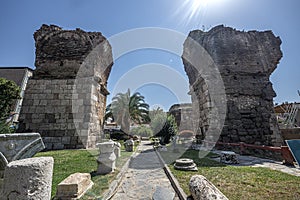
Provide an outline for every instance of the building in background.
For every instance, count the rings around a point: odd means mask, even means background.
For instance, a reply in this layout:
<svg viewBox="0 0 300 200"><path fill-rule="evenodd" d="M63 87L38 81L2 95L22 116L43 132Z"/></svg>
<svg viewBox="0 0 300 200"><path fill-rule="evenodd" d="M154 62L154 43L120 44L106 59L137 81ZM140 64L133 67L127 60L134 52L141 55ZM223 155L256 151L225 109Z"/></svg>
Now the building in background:
<svg viewBox="0 0 300 200"><path fill-rule="evenodd" d="M281 129L282 128L291 128L300 127L300 103L298 102L290 103L286 102L279 105L277 105L274 107L275 113L277 117L278 123Z"/></svg>
<svg viewBox="0 0 300 200"><path fill-rule="evenodd" d="M12 114L13 114L11 120L14 122L18 122L19 115L21 108L23 100L25 90L26 90L27 83L29 78L32 77L33 71L31 68L27 67L0 67L0 77L9 80L13 81L20 87L21 91L20 96L21 98L17 100L14 106L13 105Z"/></svg>
<svg viewBox="0 0 300 200"><path fill-rule="evenodd" d="M182 131L184 131L188 130L193 132L193 115L192 104L190 103L183 103L181 104L175 104L171 106L169 110L169 114L173 115L177 124L179 133Z"/></svg>

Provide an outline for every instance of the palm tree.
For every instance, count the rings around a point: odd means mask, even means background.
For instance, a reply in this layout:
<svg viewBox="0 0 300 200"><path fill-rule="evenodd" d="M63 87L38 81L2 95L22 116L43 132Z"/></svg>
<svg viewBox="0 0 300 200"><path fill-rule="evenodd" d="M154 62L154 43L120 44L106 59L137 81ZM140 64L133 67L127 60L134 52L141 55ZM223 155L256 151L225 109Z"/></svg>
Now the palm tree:
<svg viewBox="0 0 300 200"><path fill-rule="evenodd" d="M143 96L138 92L136 92L132 95L130 95L130 90L128 89L129 90L125 93L118 93L117 95L112 98L112 103L107 106L105 118L106 120L109 116L110 117L120 125L121 125L121 129L126 133L129 133L130 125L131 121L132 122L140 124L142 123L149 122L150 121L149 114L149 106L145 101L144 96Z"/></svg>

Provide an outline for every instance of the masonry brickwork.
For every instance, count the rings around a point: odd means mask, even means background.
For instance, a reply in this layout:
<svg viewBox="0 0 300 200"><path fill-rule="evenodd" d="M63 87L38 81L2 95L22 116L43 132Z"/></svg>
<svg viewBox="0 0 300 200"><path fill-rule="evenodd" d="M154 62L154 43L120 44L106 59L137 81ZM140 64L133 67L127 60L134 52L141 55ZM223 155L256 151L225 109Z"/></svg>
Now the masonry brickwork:
<svg viewBox="0 0 300 200"><path fill-rule="evenodd" d="M243 142L252 144L276 146L281 145L282 141L273 109L273 99L276 95L269 79L270 75L274 71L282 56L280 48L281 41L279 37L275 37L271 31L265 31L261 32L257 31L239 31L229 27L225 27L221 25L213 28L207 32L196 30L190 32L189 38L195 41L203 47L217 67L223 80L226 96L226 115L225 122L218 141L225 142ZM206 135L211 121L215 120L210 113L215 104L212 100L210 92L204 76L185 58L186 55L197 54L192 46L186 41L184 45L183 62L190 82L193 105L193 110L199 115L197 121L198 126L201 133L197 134L204 134L206 139L210 137ZM207 60L203 60L199 63L207 68L212 67L207 64Z"/></svg>
<svg viewBox="0 0 300 200"><path fill-rule="evenodd" d="M86 148L94 147L100 136L105 111L107 91L107 80L113 63L111 47L105 37L99 32L86 32L80 29L72 30L64 30L60 27L53 25L42 25L42 27L34 33L34 38L36 42L36 59L35 63L36 67L32 79L29 80L22 107L19 122L20 122L18 132L40 132L47 149Z"/></svg>

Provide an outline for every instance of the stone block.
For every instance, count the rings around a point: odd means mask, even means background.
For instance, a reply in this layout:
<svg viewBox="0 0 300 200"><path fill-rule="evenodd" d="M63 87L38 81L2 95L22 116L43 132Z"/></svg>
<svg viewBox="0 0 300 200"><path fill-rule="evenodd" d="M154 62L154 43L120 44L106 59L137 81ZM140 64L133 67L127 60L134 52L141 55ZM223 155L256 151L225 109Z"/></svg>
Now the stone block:
<svg viewBox="0 0 300 200"><path fill-rule="evenodd" d="M100 152L100 154L97 160L98 164L97 174L107 174L113 172L115 168L115 164L116 156L114 152L115 144L113 141L107 141L109 142L98 143L97 146L99 148Z"/></svg>
<svg viewBox="0 0 300 200"><path fill-rule="evenodd" d="M133 139L128 139L130 140L126 140L124 143L125 147L125 150L129 152L133 152L134 150L134 143Z"/></svg>
<svg viewBox="0 0 300 200"><path fill-rule="evenodd" d="M121 157L121 144L119 142L115 142L115 145L114 152L117 158L120 157Z"/></svg>
<svg viewBox="0 0 300 200"><path fill-rule="evenodd" d="M192 159L184 158L180 158L182 159L178 159L175 161L174 168L178 170L191 171L196 171L198 170L197 166Z"/></svg>
<svg viewBox="0 0 300 200"><path fill-rule="evenodd" d="M237 164L239 163L238 154L234 153L236 152L228 151L221 151L220 160L220 162L228 164Z"/></svg>
<svg viewBox="0 0 300 200"><path fill-rule="evenodd" d="M228 200L228 198L210 182L203 176L201 175L195 175L191 177L189 184L189 189L194 200L212 200L210 199L219 200Z"/></svg>
<svg viewBox="0 0 300 200"><path fill-rule="evenodd" d="M91 175L88 173L74 173L76 174L72 174L62 181L62 182L58 184L57 189L56 195L56 199L65 200L73 200L80 199L85 193L85 192L93 186L93 182L91 180Z"/></svg>
<svg viewBox="0 0 300 200"><path fill-rule="evenodd" d="M0 200L5 200L9 199L18 200L23 200L27 199L34 200L50 200L51 198L52 177L54 161L52 157L39 157L35 158L29 158L10 162L7 166L4 173L4 180L2 194L0 194Z"/></svg>
<svg viewBox="0 0 300 200"><path fill-rule="evenodd" d="M64 149L64 144L60 143L53 143L53 147L52 145L53 150L60 150Z"/></svg>
<svg viewBox="0 0 300 200"><path fill-rule="evenodd" d="M69 136L64 136L66 137L62 137L62 143L65 144L70 144L71 140L71 137Z"/></svg>
<svg viewBox="0 0 300 200"><path fill-rule="evenodd" d="M29 158L36 154L38 152L44 149L45 147L41 137L39 133L16 133L12 134L0 134L0 150L7 160L9 162L16 160L27 158Z"/></svg>

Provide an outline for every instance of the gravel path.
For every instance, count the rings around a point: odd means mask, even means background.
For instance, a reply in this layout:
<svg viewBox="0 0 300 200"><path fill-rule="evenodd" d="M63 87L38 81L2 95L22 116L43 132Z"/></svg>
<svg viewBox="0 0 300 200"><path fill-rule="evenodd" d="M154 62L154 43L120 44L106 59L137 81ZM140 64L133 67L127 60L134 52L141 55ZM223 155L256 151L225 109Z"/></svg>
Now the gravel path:
<svg viewBox="0 0 300 200"><path fill-rule="evenodd" d="M165 200L172 199L178 199L178 197L173 198L169 196L175 196L175 192L171 185L171 184L164 171L163 167L158 158L152 146L149 141L142 141L141 145L139 145L137 152L138 152L133 158L126 173L125 174L121 183L115 195L110 199L115 200L148 200L152 200L154 193L161 194L159 191L164 191L162 195L158 195L162 197L160 198Z"/></svg>

